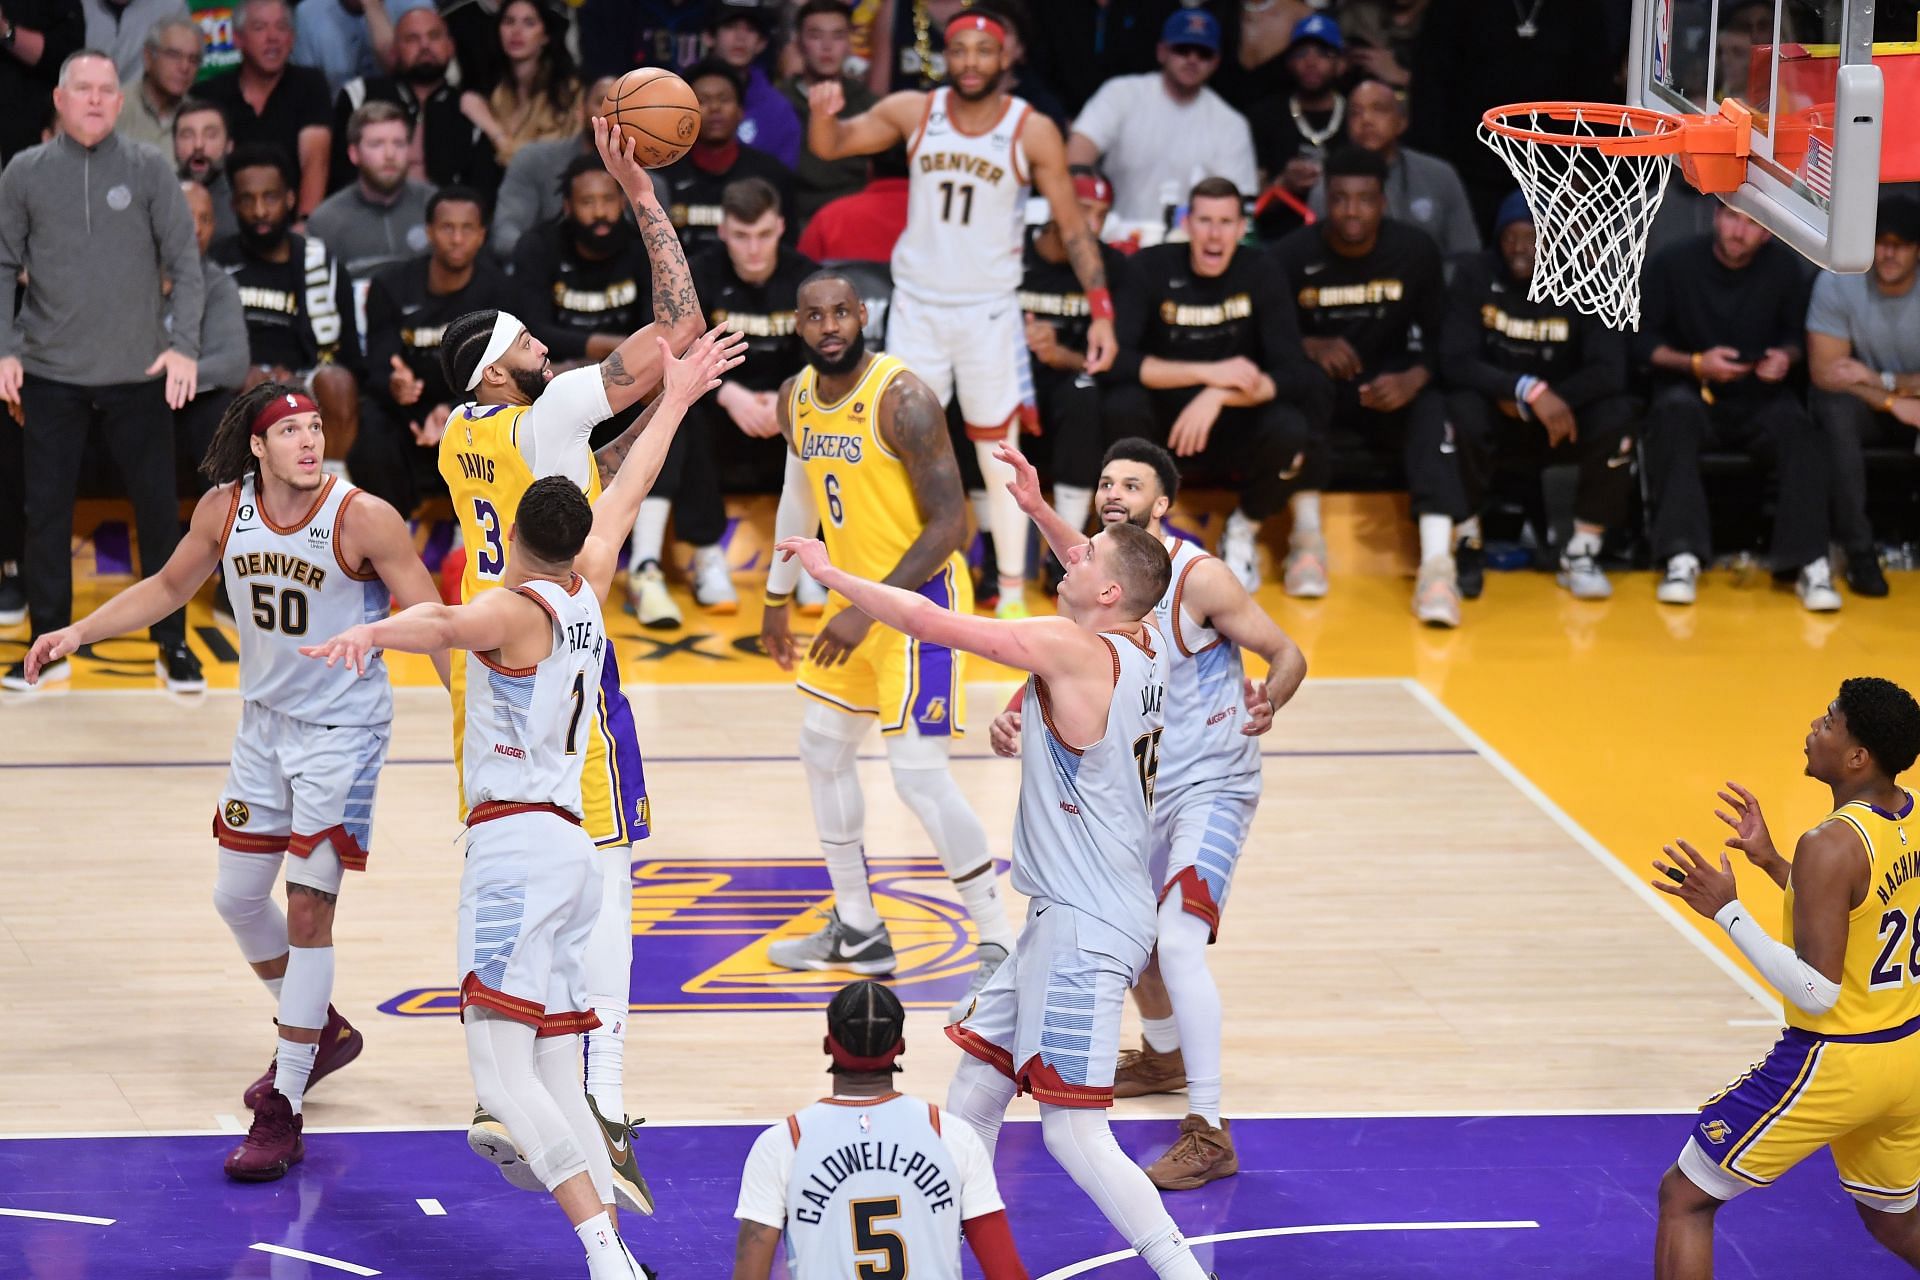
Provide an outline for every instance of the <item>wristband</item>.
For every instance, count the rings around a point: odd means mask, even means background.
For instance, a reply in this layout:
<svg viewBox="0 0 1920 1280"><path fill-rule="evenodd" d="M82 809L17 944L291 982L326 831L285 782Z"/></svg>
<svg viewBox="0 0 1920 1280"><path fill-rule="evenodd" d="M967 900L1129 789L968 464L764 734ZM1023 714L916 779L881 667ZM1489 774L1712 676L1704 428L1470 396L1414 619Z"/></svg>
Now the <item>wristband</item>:
<svg viewBox="0 0 1920 1280"><path fill-rule="evenodd" d="M777 593L769 590L763 595L763 605L768 608L783 608L788 606L793 596L792 592Z"/></svg>
<svg viewBox="0 0 1920 1280"><path fill-rule="evenodd" d="M1110 290L1104 287L1088 290L1086 294L1091 317L1095 319L1112 320L1115 316L1115 309Z"/></svg>

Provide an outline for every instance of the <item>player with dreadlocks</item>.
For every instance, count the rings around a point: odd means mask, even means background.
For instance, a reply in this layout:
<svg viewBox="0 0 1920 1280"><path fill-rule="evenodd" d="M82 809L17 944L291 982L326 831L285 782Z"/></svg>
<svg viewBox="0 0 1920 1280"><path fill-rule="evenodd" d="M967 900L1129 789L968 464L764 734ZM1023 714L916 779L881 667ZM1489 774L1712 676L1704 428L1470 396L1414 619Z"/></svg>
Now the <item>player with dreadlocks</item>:
<svg viewBox="0 0 1920 1280"><path fill-rule="evenodd" d="M987 1150L970 1125L893 1087L903 1049L904 1008L890 987L864 979L842 987L829 1004L824 1049L832 1061L833 1093L762 1132L747 1158L736 1215L740 1222L732 1280L767 1280L784 1231L789 1274L796 1280L821 1280L868 1274L904 1275L911 1257L914 1275L950 1280L961 1277L959 1245L963 1231L988 1280L1024 1280L1027 1275L1010 1232ZM864 1154L856 1163L845 1159L850 1147Z"/></svg>
<svg viewBox="0 0 1920 1280"><path fill-rule="evenodd" d="M439 598L402 517L387 503L323 471L324 430L317 404L298 386L269 381L237 397L223 416L200 469L213 486L197 503L187 532L162 570L119 594L78 623L39 637L25 660L29 681L82 646L136 631L183 607L213 573L220 570L236 610L243 706L227 779L211 824L219 849L213 899L246 960L277 1001L278 1047L267 1072L243 1094L254 1115L248 1135L226 1158L226 1173L246 1182L278 1179L303 1158L302 1115L305 1090L358 1055L363 1038L330 1004L335 964L331 929L345 870L366 870L374 792L390 736L392 705L387 669L377 660L362 674L305 661L297 650L308 635L328 636L358 622L386 617L390 600L403 607ZM270 896L286 862L286 912ZM445 680L445 656L434 659Z"/></svg>

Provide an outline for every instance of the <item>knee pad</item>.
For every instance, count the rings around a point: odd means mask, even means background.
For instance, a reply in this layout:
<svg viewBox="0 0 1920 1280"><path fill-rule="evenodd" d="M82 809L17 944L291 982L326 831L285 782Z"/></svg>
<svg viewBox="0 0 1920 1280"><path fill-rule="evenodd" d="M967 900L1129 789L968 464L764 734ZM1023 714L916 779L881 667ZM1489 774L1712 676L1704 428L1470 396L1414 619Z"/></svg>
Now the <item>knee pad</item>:
<svg viewBox="0 0 1920 1280"><path fill-rule="evenodd" d="M868 723L865 719L851 716L814 704L806 708L799 736L798 753L804 765L810 770L832 775L851 771L855 766L859 745L866 735Z"/></svg>
<svg viewBox="0 0 1920 1280"><path fill-rule="evenodd" d="M288 952L286 918L272 898L272 888L279 875L281 855L245 854L222 849L220 853L212 903L239 943L244 959L252 965L276 958Z"/></svg>
<svg viewBox="0 0 1920 1280"><path fill-rule="evenodd" d="M1206 921L1186 910L1182 904L1181 892L1177 887L1161 904L1158 912L1156 948L1159 954L1163 979L1168 969L1194 965L1204 966L1210 929Z"/></svg>

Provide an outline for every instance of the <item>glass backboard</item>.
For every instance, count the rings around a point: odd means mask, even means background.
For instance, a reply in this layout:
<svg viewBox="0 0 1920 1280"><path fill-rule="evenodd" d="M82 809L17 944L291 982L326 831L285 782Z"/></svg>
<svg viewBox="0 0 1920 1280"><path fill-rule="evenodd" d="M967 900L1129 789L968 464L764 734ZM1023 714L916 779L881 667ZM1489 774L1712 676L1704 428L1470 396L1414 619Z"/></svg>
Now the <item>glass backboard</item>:
<svg viewBox="0 0 1920 1280"><path fill-rule="evenodd" d="M1883 67L1902 75L1920 71L1919 31L1900 33L1906 44L1874 44L1874 0L1635 0L1628 102L1666 112L1712 115L1730 98L1753 112L1746 181L1720 199L1755 218L1803 255L1832 271L1865 271L1872 263L1879 183L1904 175L1882 172ZM1920 133L1920 126L1900 122L1888 129Z"/></svg>

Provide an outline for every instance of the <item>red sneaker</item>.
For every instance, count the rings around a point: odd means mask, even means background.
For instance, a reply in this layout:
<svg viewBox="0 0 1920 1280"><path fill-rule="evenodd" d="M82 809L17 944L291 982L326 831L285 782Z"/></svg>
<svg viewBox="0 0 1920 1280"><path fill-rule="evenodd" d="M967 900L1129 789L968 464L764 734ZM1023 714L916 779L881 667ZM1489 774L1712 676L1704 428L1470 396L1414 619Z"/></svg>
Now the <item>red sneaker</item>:
<svg viewBox="0 0 1920 1280"><path fill-rule="evenodd" d="M307 1085L309 1093L320 1080L352 1062L362 1051L364 1043L362 1034L350 1025L337 1010L329 1005L327 1022L322 1031L317 1054ZM265 1073L248 1087L243 1096L243 1103L249 1110L258 1110L267 1096L274 1091L278 1056L270 1062Z"/></svg>
<svg viewBox="0 0 1920 1280"><path fill-rule="evenodd" d="M289 1101L277 1091L269 1091L261 1105L255 1109L253 1122L243 1142L227 1156L224 1166L227 1176L236 1180L258 1182L277 1180L285 1175L291 1166L304 1159L303 1117L293 1114Z"/></svg>

